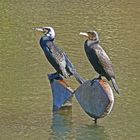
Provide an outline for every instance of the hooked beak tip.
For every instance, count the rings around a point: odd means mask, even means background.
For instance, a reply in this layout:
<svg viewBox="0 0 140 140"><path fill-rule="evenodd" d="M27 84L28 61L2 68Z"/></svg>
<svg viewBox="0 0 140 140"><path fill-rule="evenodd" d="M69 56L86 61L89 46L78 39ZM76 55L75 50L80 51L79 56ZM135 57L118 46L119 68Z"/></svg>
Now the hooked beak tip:
<svg viewBox="0 0 140 140"><path fill-rule="evenodd" d="M35 27L31 29L38 31L43 32L43 28L39 27Z"/></svg>
<svg viewBox="0 0 140 140"><path fill-rule="evenodd" d="M80 32L79 35L82 35L88 37L88 34L85 32Z"/></svg>

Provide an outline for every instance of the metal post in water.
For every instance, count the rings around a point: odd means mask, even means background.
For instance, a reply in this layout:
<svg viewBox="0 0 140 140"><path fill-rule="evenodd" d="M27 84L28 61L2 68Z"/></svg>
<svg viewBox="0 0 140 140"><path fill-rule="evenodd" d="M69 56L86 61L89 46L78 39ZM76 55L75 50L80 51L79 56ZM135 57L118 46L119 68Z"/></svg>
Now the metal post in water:
<svg viewBox="0 0 140 140"><path fill-rule="evenodd" d="M65 108L68 108L72 107L72 101L73 91L63 79L59 74L55 73L50 73L52 74L48 74L48 79L49 79L52 91L53 101L53 112L55 112L59 110L61 107L61 109Z"/></svg>
<svg viewBox="0 0 140 140"><path fill-rule="evenodd" d="M110 113L113 107L114 101L114 96L112 90L110 86L105 80L94 79L92 80L88 80L85 82L75 90L74 95L75 93L76 98L84 111L91 117L95 119L95 123L97 123L97 119L105 117L106 115Z"/></svg>

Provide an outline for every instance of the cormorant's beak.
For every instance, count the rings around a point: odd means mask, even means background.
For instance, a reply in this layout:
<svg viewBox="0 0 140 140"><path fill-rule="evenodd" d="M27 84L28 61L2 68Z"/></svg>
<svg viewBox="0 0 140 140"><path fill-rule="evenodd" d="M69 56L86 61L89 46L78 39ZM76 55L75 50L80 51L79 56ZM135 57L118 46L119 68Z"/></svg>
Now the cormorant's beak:
<svg viewBox="0 0 140 140"><path fill-rule="evenodd" d="M38 28L33 28L33 30L40 31L40 32L44 32L43 27L36 27Z"/></svg>
<svg viewBox="0 0 140 140"><path fill-rule="evenodd" d="M83 36L89 37L88 33L84 32L80 32L79 36L80 35L84 35Z"/></svg>

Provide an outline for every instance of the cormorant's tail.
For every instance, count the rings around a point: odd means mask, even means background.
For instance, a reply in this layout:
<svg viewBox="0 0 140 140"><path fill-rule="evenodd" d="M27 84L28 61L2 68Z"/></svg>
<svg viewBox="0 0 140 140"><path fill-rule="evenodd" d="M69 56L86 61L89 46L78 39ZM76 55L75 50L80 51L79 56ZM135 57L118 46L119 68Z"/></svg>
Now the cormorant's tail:
<svg viewBox="0 0 140 140"><path fill-rule="evenodd" d="M115 80L115 78L111 78L111 81L114 88L117 93L120 94L119 88Z"/></svg>
<svg viewBox="0 0 140 140"><path fill-rule="evenodd" d="M80 84L84 83L85 80L77 73L75 68L74 67L74 66L70 60L69 59L67 55L65 54L67 53L64 53L67 66L66 64L66 66L68 70L76 79Z"/></svg>
<svg viewBox="0 0 140 140"><path fill-rule="evenodd" d="M85 80L75 71L73 74L77 81L81 84L85 82Z"/></svg>

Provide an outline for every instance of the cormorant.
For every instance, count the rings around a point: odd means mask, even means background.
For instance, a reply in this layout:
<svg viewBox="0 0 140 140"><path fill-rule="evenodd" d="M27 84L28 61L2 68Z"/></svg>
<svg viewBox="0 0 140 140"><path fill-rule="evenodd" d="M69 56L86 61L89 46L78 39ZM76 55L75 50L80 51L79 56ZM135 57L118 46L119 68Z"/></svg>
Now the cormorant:
<svg viewBox="0 0 140 140"><path fill-rule="evenodd" d="M106 53L103 49L99 44L99 39L98 35L96 31L90 31L88 32L80 32L80 35L83 35L87 37L88 39L85 41L84 46L85 51L88 58L91 64L97 73L99 73L99 77L97 78L101 79L101 76L107 77L105 78L109 81L110 81L110 79L116 92L119 94L119 89L117 85L115 80L115 76L110 59Z"/></svg>
<svg viewBox="0 0 140 140"><path fill-rule="evenodd" d="M57 72L57 73L66 78L69 76L74 75L77 81L81 84L82 84L84 80L80 76L76 71L76 70L71 62L65 52L61 51L63 50L61 49L55 45L54 41L55 37L55 32L53 28L51 27L40 27L36 28L32 28L35 30L39 31L43 33L43 35L40 40L40 45L42 49L43 50L46 57L50 63L54 68Z"/></svg>

